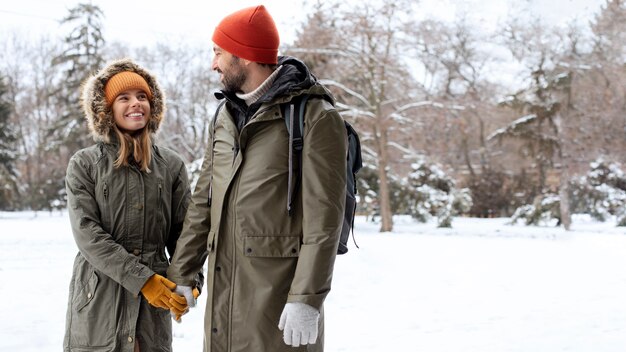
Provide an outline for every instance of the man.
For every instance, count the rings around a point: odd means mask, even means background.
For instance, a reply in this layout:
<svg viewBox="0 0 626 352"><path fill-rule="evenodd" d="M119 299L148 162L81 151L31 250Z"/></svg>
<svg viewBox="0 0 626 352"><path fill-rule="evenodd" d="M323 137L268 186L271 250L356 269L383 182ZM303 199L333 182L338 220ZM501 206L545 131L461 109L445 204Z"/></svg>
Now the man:
<svg viewBox="0 0 626 352"><path fill-rule="evenodd" d="M319 84L303 63L293 58L278 57L279 37L274 21L262 5L238 11L224 18L213 32L214 56L212 68L219 73L224 89L215 96L225 100L210 128L211 141L208 145L201 173L175 254L167 274L170 279L183 287L189 300L193 278L208 256L204 351L252 351L256 352L305 351L323 351L323 302L330 289L334 263L343 216L345 197L347 139L343 120L328 100L333 100L329 92ZM310 96L306 110L299 170L290 181L291 158L288 131L280 108L302 94ZM295 192L291 211L287 211L291 192Z"/></svg>

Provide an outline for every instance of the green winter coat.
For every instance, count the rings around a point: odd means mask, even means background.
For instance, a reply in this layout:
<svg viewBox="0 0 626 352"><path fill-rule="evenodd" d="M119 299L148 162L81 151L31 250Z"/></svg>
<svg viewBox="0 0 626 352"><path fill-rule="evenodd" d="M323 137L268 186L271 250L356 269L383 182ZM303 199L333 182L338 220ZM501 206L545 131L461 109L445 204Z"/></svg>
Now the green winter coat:
<svg viewBox="0 0 626 352"><path fill-rule="evenodd" d="M156 273L165 276L169 264L165 249L172 255L181 230L190 196L187 172L181 157L171 150L153 145L153 156L147 173L134 166L115 168L113 164L117 157L118 145L111 133L112 114L104 103L102 83L121 70L132 70L142 75L150 86L154 97L151 103L151 110L155 119L147 126L155 133L162 118L164 106L160 89L151 75L126 59L111 65L89 81L84 89L83 102L91 131L98 144L79 151L70 159L66 176L69 215L74 237L79 251L75 259L69 293L64 344L64 351L133 351L136 338L140 343L142 351L171 351L171 320L169 310L151 307L139 292L149 277Z"/></svg>
<svg viewBox="0 0 626 352"><path fill-rule="evenodd" d="M205 324L205 351L254 352L323 351L323 302L329 292L344 210L347 142L344 122L332 105L324 99L309 99L306 110L302 159L302 176L292 216L287 215L287 196L289 161L288 133L279 105L301 94L330 95L315 79L302 63L292 58L281 58L279 62L283 66L270 91L247 110L232 96L226 96L228 103L221 109L211 133L212 142L208 145L202 169L168 275L176 283L189 285L208 254ZM278 326L279 318L286 302L302 302L319 309L321 313L318 340L316 344L294 348L285 344ZM234 113L249 116L240 133L236 127ZM207 204L211 187L211 205Z"/></svg>

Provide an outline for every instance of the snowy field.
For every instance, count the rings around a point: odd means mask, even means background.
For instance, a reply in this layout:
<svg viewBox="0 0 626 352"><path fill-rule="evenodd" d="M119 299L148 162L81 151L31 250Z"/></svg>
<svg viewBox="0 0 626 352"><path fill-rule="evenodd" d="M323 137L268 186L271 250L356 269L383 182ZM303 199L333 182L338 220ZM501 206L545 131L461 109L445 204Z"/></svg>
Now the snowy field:
<svg viewBox="0 0 626 352"><path fill-rule="evenodd" d="M437 229L434 224L416 224L406 218L397 218L394 233L377 234L378 225L358 218L355 233L360 249L355 249L352 243L348 254L337 258L333 288L326 302L326 352L422 351L427 352L622 352L626 351L626 229L614 227L614 223L597 223L579 216L574 222L572 232L568 233L559 228L514 226L505 225L507 219L455 219L452 229ZM0 324L0 351L61 351L69 281L76 251L66 213L0 213L0 301L2 305ZM183 323L174 325L174 351L202 351L202 322L205 297L200 296L200 306L183 317Z"/></svg>

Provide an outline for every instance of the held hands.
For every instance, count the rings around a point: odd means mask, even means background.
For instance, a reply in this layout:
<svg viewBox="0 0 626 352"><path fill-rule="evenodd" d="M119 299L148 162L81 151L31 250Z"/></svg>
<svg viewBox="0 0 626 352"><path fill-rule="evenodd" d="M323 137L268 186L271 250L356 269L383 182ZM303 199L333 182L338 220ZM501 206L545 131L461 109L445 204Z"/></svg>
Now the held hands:
<svg viewBox="0 0 626 352"><path fill-rule="evenodd" d="M167 309L182 315L188 308L184 298L172 292L176 287L175 283L158 274L153 274L148 280L141 289L141 292L148 302L150 304L155 307L160 308ZM180 302L181 300L186 304L178 304L173 306L171 301Z"/></svg>
<svg viewBox="0 0 626 352"><path fill-rule="evenodd" d="M320 314L318 310L306 304L297 302L287 303L286 304L280 318L279 329L284 331L283 336L285 344L295 347L299 347L300 345L313 344L316 342L318 334L318 322Z"/></svg>
<svg viewBox="0 0 626 352"><path fill-rule="evenodd" d="M183 285L177 285L174 291L175 294L170 301L171 305L178 310L170 309L172 318L177 322L181 322L181 316L187 313L188 309L196 306L196 300L200 293L198 289Z"/></svg>

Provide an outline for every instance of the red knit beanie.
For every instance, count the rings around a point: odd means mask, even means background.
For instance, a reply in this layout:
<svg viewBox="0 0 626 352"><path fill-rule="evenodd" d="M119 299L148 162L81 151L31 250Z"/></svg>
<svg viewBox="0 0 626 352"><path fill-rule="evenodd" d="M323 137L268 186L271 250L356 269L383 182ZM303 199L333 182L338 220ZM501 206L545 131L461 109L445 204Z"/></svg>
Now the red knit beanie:
<svg viewBox="0 0 626 352"><path fill-rule="evenodd" d="M219 23L214 32L212 38L213 42L221 48L234 55L254 62L270 64L277 64L277 59L279 43L279 35L274 21L263 5L246 8L235 12L227 16Z"/></svg>

